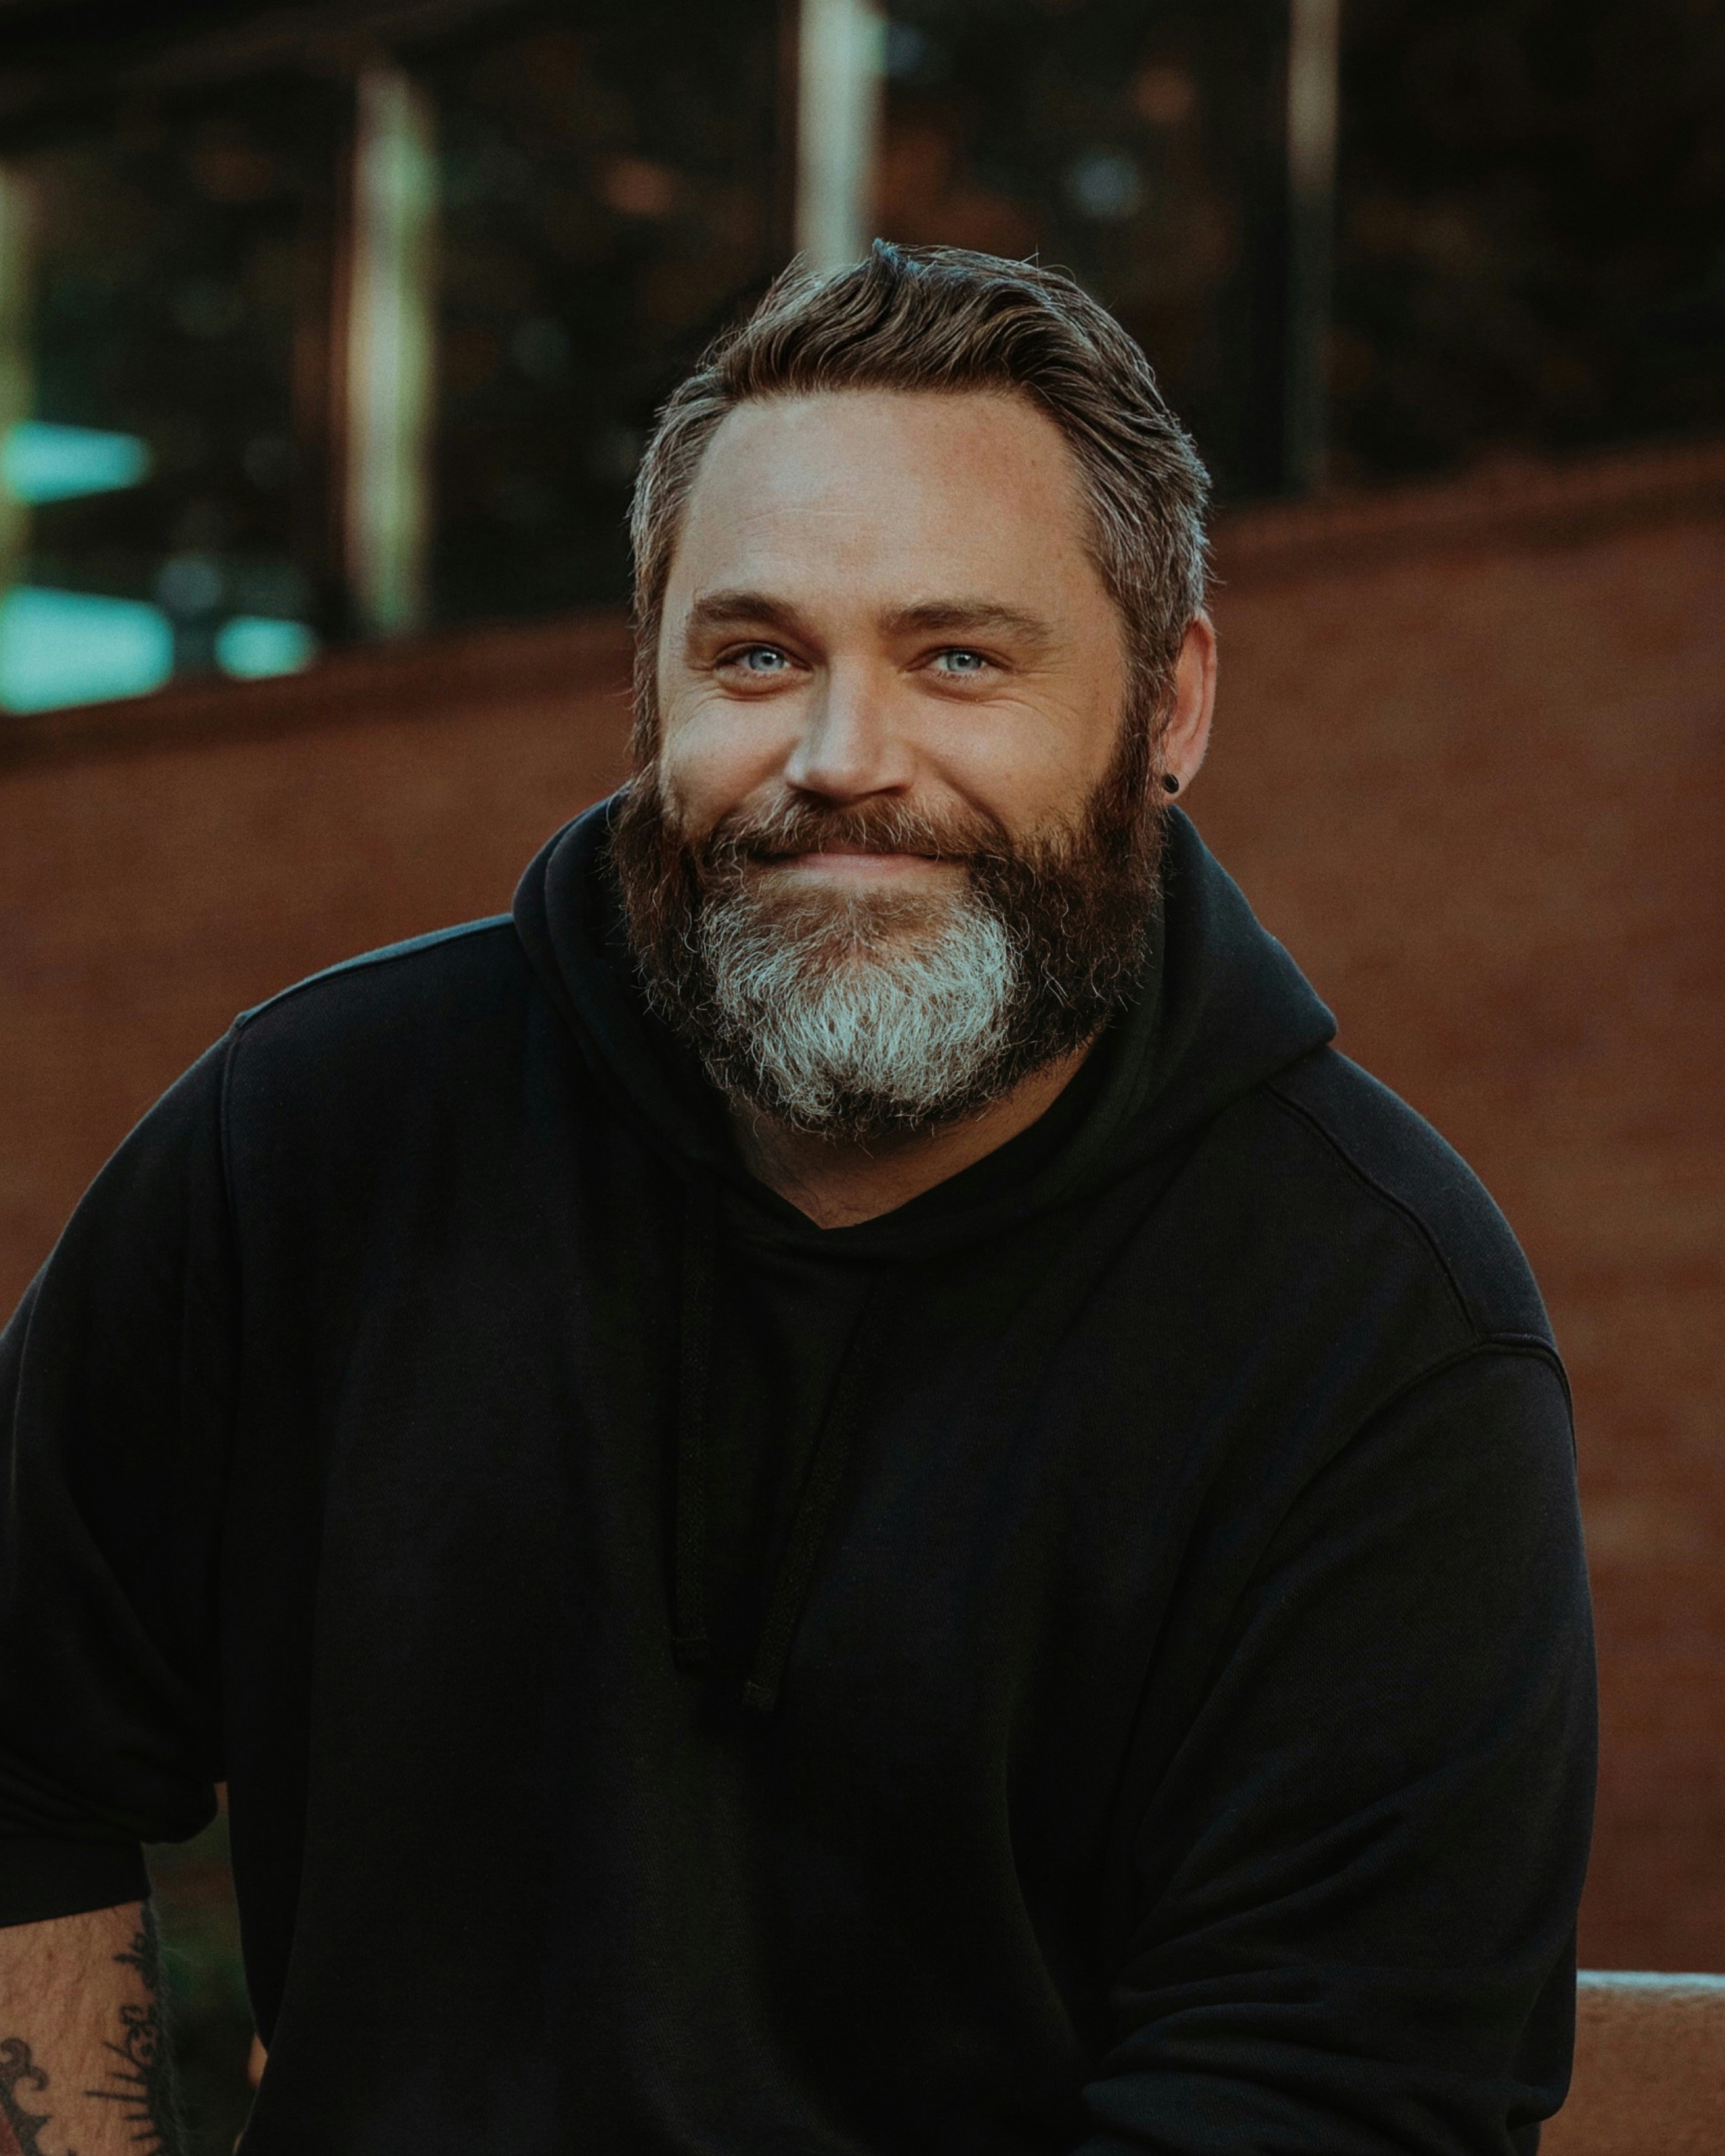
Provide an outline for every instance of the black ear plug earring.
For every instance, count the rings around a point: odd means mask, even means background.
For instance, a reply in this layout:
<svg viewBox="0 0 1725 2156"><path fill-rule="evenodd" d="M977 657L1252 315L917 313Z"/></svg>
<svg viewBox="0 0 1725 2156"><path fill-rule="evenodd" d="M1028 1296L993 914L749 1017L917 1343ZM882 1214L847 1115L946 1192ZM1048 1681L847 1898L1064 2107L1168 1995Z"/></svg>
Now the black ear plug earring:
<svg viewBox="0 0 1725 2156"><path fill-rule="evenodd" d="M1178 778L1172 773L1164 773L1162 777L1162 784L1166 792L1172 796L1178 793L1181 783Z"/></svg>

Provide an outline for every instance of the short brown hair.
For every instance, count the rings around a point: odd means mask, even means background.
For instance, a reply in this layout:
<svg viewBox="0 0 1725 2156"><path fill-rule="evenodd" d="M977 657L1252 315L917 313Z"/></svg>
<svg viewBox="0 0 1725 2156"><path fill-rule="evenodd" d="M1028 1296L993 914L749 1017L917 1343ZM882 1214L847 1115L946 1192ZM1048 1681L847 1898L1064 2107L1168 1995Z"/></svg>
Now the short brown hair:
<svg viewBox="0 0 1725 2156"><path fill-rule="evenodd" d="M725 416L745 402L830 391L1014 392L1029 397L1060 428L1077 465L1091 518L1093 560L1124 621L1136 707L1154 725L1186 629L1204 602L1208 476L1194 444L1164 402L1145 353L1113 318L1064 272L962 249L904 248L877 239L864 262L824 275L795 265L778 278L755 311L716 341L665 404L639 468L631 511L637 644L636 758L644 766L656 745L656 645L671 561L686 502L705 448Z"/></svg>

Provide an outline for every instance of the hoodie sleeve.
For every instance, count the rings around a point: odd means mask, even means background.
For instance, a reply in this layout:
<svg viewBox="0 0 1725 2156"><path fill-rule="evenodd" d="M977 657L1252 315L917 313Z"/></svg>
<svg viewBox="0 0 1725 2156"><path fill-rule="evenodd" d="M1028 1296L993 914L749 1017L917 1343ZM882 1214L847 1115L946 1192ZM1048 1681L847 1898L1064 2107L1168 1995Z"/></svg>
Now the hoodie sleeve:
<svg viewBox="0 0 1725 2156"><path fill-rule="evenodd" d="M1081 2156L1505 2156L1529 2150L1567 2088L1574 2014L1574 1928L1590 1829L1594 1748L1592 1645L1566 1395L1550 1358L1507 1345L1478 1349L1414 1386L1315 1477L1281 1523L1205 1669L1203 1697L1173 1712L1147 1702L1150 1763L1131 1842L1126 1904L1140 1912L1110 2001L1116 2039L1084 2101L1095 2128Z"/></svg>
<svg viewBox="0 0 1725 2156"><path fill-rule="evenodd" d="M218 1539L233 1388L234 1293L219 1129L226 1044L207 1055L150 1111L92 1185L0 1341L0 1924L15 1924L114 1905L148 1892L140 1843L190 1837L213 1815L220 1763L214 1614Z"/></svg>

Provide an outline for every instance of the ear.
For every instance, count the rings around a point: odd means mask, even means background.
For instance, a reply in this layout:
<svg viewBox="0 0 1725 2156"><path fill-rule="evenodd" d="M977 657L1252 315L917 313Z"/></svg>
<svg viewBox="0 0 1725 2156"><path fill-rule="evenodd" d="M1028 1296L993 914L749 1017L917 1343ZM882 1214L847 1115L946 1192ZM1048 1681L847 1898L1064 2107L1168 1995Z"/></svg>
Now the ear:
<svg viewBox="0 0 1725 2156"><path fill-rule="evenodd" d="M1214 624L1206 611L1200 610L1187 629L1175 669L1172 710L1160 743L1163 770L1179 781L1179 791L1183 793L1201 766L1209 742L1214 701L1217 672L1217 639Z"/></svg>

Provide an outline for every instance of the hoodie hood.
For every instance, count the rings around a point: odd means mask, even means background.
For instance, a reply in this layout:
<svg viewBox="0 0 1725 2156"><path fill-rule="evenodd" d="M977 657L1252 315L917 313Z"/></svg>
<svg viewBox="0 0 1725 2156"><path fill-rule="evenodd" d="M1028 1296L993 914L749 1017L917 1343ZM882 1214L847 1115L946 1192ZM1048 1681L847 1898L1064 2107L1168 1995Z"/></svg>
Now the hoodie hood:
<svg viewBox="0 0 1725 2156"><path fill-rule="evenodd" d="M1187 1141L1228 1105L1335 1035L1335 1022L1282 946L1258 924L1244 896L1178 808L1169 810L1160 906L1147 941L1141 989L1132 1007L1101 1040L1073 1084L1037 1125L978 1163L882 1218L845 1229L821 1229L749 1174L732 1141L721 1102L694 1059L649 1009L626 937L608 847L615 796L564 826L531 862L516 890L512 917L531 965L619 1114L685 1179L713 1183L750 1209L754 1232L816 1240L829 1255L874 1262L937 1255L991 1240L1038 1214L1065 1205Z"/></svg>

